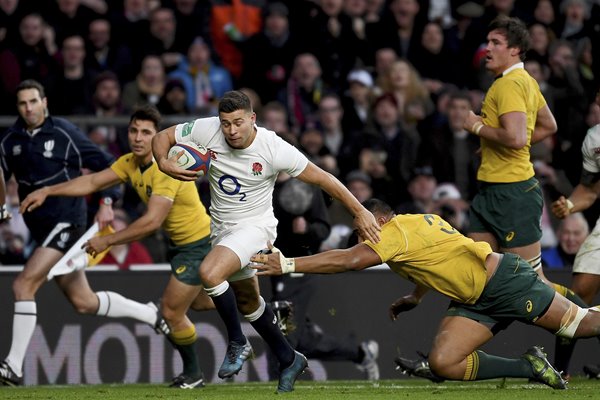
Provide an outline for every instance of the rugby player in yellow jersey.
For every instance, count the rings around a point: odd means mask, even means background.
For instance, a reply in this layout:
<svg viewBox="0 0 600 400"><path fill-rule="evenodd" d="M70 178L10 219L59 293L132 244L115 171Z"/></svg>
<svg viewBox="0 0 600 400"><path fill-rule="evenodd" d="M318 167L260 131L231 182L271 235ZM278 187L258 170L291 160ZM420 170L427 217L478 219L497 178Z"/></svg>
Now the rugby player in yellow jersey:
<svg viewBox="0 0 600 400"><path fill-rule="evenodd" d="M110 246L127 243L140 239L163 227L170 239L168 258L171 264L172 274L162 296L161 312L168 325L163 331L169 332L167 337L181 355L183 362L183 372L174 378L171 387L189 389L204 386L204 377L199 365L195 347L197 337L195 327L185 314L190 307L198 311L214 308L212 301L203 290L198 275L198 268L210 248L210 218L201 202L194 182L183 182L172 178L160 171L152 158L151 141L158 131L161 115L155 108L148 106L137 110L132 114L128 129L128 139L131 152L122 156L109 168L62 183L37 190L28 195L21 204L20 209L22 213L32 210L42 205L47 196L83 196L123 182L129 182L147 207L145 213L125 229L106 236L92 238L84 245L87 252L93 255L101 252Z"/></svg>
<svg viewBox="0 0 600 400"><path fill-rule="evenodd" d="M348 249L327 251L316 255L286 259L276 248L270 255L260 254L252 257L259 275L279 275L283 273L337 273L362 269L386 263L392 271L416 284L414 292L399 299L390 306L390 315L394 320L400 312L407 311L417 306L426 292L431 289L443 294L452 299L447 313L442 321L429 355L430 368L437 376L454 380L479 380L503 377L520 377L534 379L557 389L566 389L566 383L558 372L551 365L540 347L534 346L516 360L489 355L478 349L493 337L493 327L516 320L541 327L563 337L589 337L600 335L600 312L595 308L582 308L573 303L542 282L530 265L515 254L493 252L488 243L475 241L462 235L436 214L395 215L388 204L373 198L363 205L372 212L382 228L380 243L367 240Z"/></svg>
<svg viewBox="0 0 600 400"><path fill-rule="evenodd" d="M543 196L530 159L530 146L554 134L557 129L556 121L540 91L538 83L524 68L523 60L529 47L529 33L524 23L516 18L500 16L490 23L488 31L485 64L487 70L493 73L496 78L486 94L480 116L470 112L464 124L465 129L480 137L481 149L481 164L478 171L479 191L471 203L469 227L469 236L476 241L487 241L494 251L515 253L529 262L544 282L552 286L560 293L583 308L587 304L571 290L561 285L550 282L544 275L541 262L541 219L543 207ZM572 348L570 341L557 339L556 364L566 375Z"/></svg>

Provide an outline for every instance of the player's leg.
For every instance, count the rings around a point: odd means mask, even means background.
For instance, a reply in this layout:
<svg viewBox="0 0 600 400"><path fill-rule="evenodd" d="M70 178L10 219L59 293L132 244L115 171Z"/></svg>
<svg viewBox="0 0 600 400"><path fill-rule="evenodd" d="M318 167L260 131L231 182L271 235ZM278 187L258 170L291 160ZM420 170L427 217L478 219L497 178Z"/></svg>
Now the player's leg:
<svg viewBox="0 0 600 400"><path fill-rule="evenodd" d="M548 362L545 355L539 347L532 347L522 356L518 358L508 358L491 355L477 349L493 337L492 331L485 324L460 316L447 316L442 321L429 356L429 361L432 371L437 375L448 379L468 381L483 380L503 377L526 378L538 380L552 387L564 389L566 384Z"/></svg>
<svg viewBox="0 0 600 400"><path fill-rule="evenodd" d="M486 232L470 232L467 236L477 242L482 241L487 242L491 247L493 251L498 251L498 245L497 241L495 237L492 233Z"/></svg>
<svg viewBox="0 0 600 400"><path fill-rule="evenodd" d="M252 347L242 331L238 313L236 296L227 279L231 275L239 270L241 266L239 256L228 247L216 245L205 258L200 267L200 278L207 294L211 297L216 309L225 325L228 337L228 347L225 358L218 372L219 378L229 378L240 371L244 362L253 355Z"/></svg>
<svg viewBox="0 0 600 400"><path fill-rule="evenodd" d="M518 255L529 263L544 283L553 288L559 293L576 304L581 307L587 307L587 304L572 290L563 285L551 282L545 277L541 262L541 245L539 241L529 245L510 248L501 250L511 252ZM569 364L575 347L576 341L572 339L557 337L555 341L555 352L554 363L556 368L562 373L564 377L568 377Z"/></svg>
<svg viewBox="0 0 600 400"><path fill-rule="evenodd" d="M170 328L170 332L167 337L173 345L180 355L183 363L183 372L174 378L171 387L189 388L204 387L204 376L199 364L196 348L197 335L195 325L189 319L186 314L190 306L203 291L200 285L193 286L183 283L172 275L164 291L161 303L161 312L163 316Z"/></svg>
<svg viewBox="0 0 600 400"><path fill-rule="evenodd" d="M573 276L571 288L578 295L588 304L594 304L594 299L600 291L600 275L596 274L584 273L574 273Z"/></svg>
<svg viewBox="0 0 600 400"><path fill-rule="evenodd" d="M21 384L22 368L26 351L36 326L37 318L37 308L34 295L46 280L46 276L53 265L62 257L62 253L52 248L38 247L33 253L13 283L12 287L15 300L14 309L11 347L6 358L0 365L0 381L5 384L16 385Z"/></svg>
<svg viewBox="0 0 600 400"><path fill-rule="evenodd" d="M260 295L258 281L255 275L255 270L247 268L233 277L231 283L238 299L238 306L240 311L265 341L278 359L280 372L277 392L292 392L295 381L308 365L305 356L295 351L288 342L278 326L276 318L271 308Z"/></svg>

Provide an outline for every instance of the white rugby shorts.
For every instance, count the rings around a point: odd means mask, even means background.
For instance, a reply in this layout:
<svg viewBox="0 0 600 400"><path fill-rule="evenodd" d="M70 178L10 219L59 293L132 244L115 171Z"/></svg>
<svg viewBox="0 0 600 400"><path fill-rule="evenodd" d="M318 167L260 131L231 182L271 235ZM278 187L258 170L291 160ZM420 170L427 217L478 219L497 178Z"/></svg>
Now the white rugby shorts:
<svg viewBox="0 0 600 400"><path fill-rule="evenodd" d="M585 273L589 274L600 275L600 219L596 224L593 230L581 246L576 256L573 267L573 273Z"/></svg>

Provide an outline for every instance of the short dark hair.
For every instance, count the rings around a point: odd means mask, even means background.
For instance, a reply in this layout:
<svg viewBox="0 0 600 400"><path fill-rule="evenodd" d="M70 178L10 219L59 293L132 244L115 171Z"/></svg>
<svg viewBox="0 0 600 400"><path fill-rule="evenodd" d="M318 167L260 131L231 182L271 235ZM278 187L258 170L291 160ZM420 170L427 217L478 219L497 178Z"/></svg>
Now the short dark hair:
<svg viewBox="0 0 600 400"><path fill-rule="evenodd" d="M18 85L15 92L17 94L21 91L31 89L36 89L39 93L41 99L46 98L44 86L39 82L35 80L31 79L27 79L18 84Z"/></svg>
<svg viewBox="0 0 600 400"><path fill-rule="evenodd" d="M457 100L464 100L468 102L470 106L471 104L471 98L468 92L464 90L455 90L457 91L453 91L450 95L450 101Z"/></svg>
<svg viewBox="0 0 600 400"><path fill-rule="evenodd" d="M251 112L253 111L251 101L249 97L243 92L238 90L230 91L225 93L219 102L218 109L218 113L229 113L234 112L240 110Z"/></svg>
<svg viewBox="0 0 600 400"><path fill-rule="evenodd" d="M508 17L504 15L500 15L491 22L488 28L488 32L495 30L502 31L506 37L508 46L510 48L520 48L520 60L525 60L526 53L530 47L530 37L529 32L524 22L517 18Z"/></svg>
<svg viewBox="0 0 600 400"><path fill-rule="evenodd" d="M134 120L138 120L151 121L155 126L158 131L162 118L161 114L154 106L150 105L145 105L136 109L132 114L129 123L131 124Z"/></svg>
<svg viewBox="0 0 600 400"><path fill-rule="evenodd" d="M394 213L394 212L390 205L383 201L376 198L370 198L361 204L369 211L374 214L389 215Z"/></svg>

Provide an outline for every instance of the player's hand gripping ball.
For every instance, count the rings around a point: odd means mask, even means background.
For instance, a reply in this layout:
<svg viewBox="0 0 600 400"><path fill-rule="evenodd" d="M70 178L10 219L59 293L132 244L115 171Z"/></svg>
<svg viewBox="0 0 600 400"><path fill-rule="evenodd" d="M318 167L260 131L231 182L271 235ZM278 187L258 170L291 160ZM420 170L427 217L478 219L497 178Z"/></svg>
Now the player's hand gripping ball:
<svg viewBox="0 0 600 400"><path fill-rule="evenodd" d="M184 169L197 172L199 177L207 174L211 163L211 154L210 150L203 146L190 142L179 143L171 147L167 156L170 158L183 151L183 154L178 158L177 162L180 167Z"/></svg>

